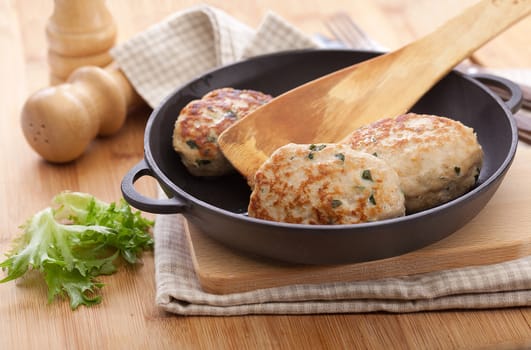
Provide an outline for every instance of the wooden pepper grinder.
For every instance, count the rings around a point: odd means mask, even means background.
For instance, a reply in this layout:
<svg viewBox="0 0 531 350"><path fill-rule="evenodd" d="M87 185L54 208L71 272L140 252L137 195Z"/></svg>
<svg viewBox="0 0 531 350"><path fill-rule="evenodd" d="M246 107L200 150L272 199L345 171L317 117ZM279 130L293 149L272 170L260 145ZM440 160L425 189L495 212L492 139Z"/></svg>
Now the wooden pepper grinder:
<svg viewBox="0 0 531 350"><path fill-rule="evenodd" d="M55 9L49 20L46 30L49 46L49 62L53 86L46 87L36 92L27 99L21 114L21 124L24 135L30 146L46 160L56 163L70 162L80 156L95 137L112 135L122 127L128 111L143 103L141 99L125 76L112 60L108 50L115 44L116 30L113 19L102 0L55 0Z"/></svg>
<svg viewBox="0 0 531 350"><path fill-rule="evenodd" d="M46 34L49 48L48 55L48 61L50 69L50 80L52 84L64 82L76 68L83 66L97 66L102 67L108 65L112 60L108 50L115 44L116 36L116 27L112 16L105 5L105 0L54 0L54 10L46 25Z"/></svg>

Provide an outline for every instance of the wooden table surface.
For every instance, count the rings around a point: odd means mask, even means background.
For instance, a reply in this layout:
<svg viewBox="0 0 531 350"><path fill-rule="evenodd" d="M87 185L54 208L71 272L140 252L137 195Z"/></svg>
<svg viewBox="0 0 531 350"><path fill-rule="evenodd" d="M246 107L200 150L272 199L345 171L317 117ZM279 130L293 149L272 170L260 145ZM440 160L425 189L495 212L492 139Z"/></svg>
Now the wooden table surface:
<svg viewBox="0 0 531 350"><path fill-rule="evenodd" d="M45 282L35 277L0 285L0 349L21 348L68 349L79 348L305 348L477 348L512 348L531 344L531 308L473 311L449 311L406 314L368 314L289 316L202 317L182 317L162 312L154 303L155 291L153 253L144 255L144 264L138 268L121 268L117 274L104 278L103 303L91 308L82 307L75 311L70 310L68 302L59 300L47 305ZM53 165L43 161L26 144L19 125L21 108L28 95L49 83L44 28L53 7L52 0L0 0L0 111L0 163L4 164L0 176L0 252L8 251L11 239L18 233L18 226L37 211L47 206L54 195L65 189L88 192L106 201L117 201L121 196L119 184L125 172L143 157L143 130L149 114L149 108L143 108L130 115L123 129L115 136L96 140L82 158L65 165ZM348 12L373 38L392 50L426 33L474 1L454 0L436 1L426 0L263 0L259 1L207 1L255 28L267 10L272 10L310 34L327 32L322 20L340 10ZM107 4L115 19L121 41L172 13L193 5L197 1L145 0L109 0ZM487 67L531 67L530 17L500 36L476 53L475 58ZM141 180L138 189L148 195L155 195L155 184L149 180ZM521 143L519 151L530 157L529 146ZM529 187L521 190L530 192L528 205L531 205L531 191Z"/></svg>

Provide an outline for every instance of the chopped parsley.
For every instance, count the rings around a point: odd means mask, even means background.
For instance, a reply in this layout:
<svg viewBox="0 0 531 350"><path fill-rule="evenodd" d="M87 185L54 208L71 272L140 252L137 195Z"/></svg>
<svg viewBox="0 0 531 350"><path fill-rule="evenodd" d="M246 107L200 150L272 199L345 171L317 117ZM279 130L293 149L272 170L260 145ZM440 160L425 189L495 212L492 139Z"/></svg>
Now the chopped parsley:
<svg viewBox="0 0 531 350"><path fill-rule="evenodd" d="M324 144L319 145L311 144L309 147L310 150L313 151L320 151L326 147L326 145Z"/></svg>
<svg viewBox="0 0 531 350"><path fill-rule="evenodd" d="M230 110L223 115L224 118L228 118L233 119L237 117L236 113L234 111Z"/></svg>
<svg viewBox="0 0 531 350"><path fill-rule="evenodd" d="M363 170L361 177L366 180L373 181L371 172L369 171L371 170L365 169L367 170Z"/></svg>
<svg viewBox="0 0 531 350"><path fill-rule="evenodd" d="M342 162L346 161L345 160L345 157L343 153L338 153L334 155L336 156L335 157L341 161Z"/></svg>
<svg viewBox="0 0 531 350"><path fill-rule="evenodd" d="M310 151L307 157L311 160L314 159L314 152L316 152L320 151L326 147L326 145L324 144L318 145L312 144L308 147L311 152Z"/></svg>
<svg viewBox="0 0 531 350"><path fill-rule="evenodd" d="M456 167L455 165L454 170L457 176L461 175L460 174L461 168L457 166Z"/></svg>
<svg viewBox="0 0 531 350"><path fill-rule="evenodd" d="M331 202L331 207L335 209L336 208L342 205L342 201L337 199L333 199Z"/></svg>
<svg viewBox="0 0 531 350"><path fill-rule="evenodd" d="M189 147L189 148L193 149L197 149L199 148L197 144L194 140L187 140L186 143Z"/></svg>
<svg viewBox="0 0 531 350"><path fill-rule="evenodd" d="M371 194L369 198L369 202L374 205L376 205L376 201L373 194Z"/></svg>
<svg viewBox="0 0 531 350"><path fill-rule="evenodd" d="M199 166L202 166L207 165L211 163L211 160L203 159L196 159L195 163Z"/></svg>

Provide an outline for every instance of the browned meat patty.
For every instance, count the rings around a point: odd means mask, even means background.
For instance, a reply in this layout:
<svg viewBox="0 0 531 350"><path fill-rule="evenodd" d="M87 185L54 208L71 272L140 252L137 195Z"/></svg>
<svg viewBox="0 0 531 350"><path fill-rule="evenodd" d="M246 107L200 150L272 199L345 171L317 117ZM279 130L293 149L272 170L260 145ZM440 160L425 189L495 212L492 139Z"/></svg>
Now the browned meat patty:
<svg viewBox="0 0 531 350"><path fill-rule="evenodd" d="M468 127L457 121L437 116L410 113L393 118L380 120L355 131L344 141L354 149L372 154L385 161L398 173L406 202L406 208L408 212L416 212L442 204L465 193L476 183L482 164L483 154L482 149L472 128Z"/></svg>
<svg viewBox="0 0 531 350"><path fill-rule="evenodd" d="M405 214L404 198L396 172L382 160L366 153L355 151L348 145L334 144L302 145L289 144L276 150L255 174L253 191L251 195L248 210L249 216L274 221L303 224L352 224L401 216Z"/></svg>
<svg viewBox="0 0 531 350"><path fill-rule="evenodd" d="M226 174L233 171L233 167L223 155L218 146L217 140L220 134L228 127L254 110L272 99L269 95L254 90L241 90L230 88L222 88L210 92L199 100L193 100L182 109L175 124L173 136L173 147L180 155L182 162L193 175L200 176L217 176Z"/></svg>

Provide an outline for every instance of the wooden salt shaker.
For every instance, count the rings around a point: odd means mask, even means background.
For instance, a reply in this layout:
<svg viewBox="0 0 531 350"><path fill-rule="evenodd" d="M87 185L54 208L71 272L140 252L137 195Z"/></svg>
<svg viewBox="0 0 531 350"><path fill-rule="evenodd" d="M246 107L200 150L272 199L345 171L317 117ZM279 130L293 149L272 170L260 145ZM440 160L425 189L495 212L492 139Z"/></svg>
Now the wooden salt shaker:
<svg viewBox="0 0 531 350"><path fill-rule="evenodd" d="M50 69L50 80L52 84L64 82L76 68L89 65L102 67L108 65L112 60L108 50L114 45L116 38L116 27L112 16L105 5L105 0L54 0L54 10L46 25L46 34L49 48L48 55L48 61Z"/></svg>
<svg viewBox="0 0 531 350"><path fill-rule="evenodd" d="M97 135L106 136L114 134L121 128L129 111L141 105L143 101L126 77L115 64L111 64L104 68L92 66L80 67L73 72L65 83L47 87L36 92L28 98L22 110L21 117L21 124L24 135L30 146L43 158L54 163L64 163L74 160L83 154L87 147Z"/></svg>

